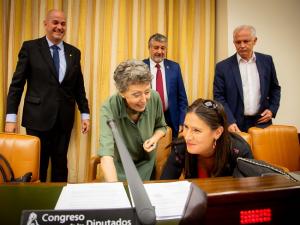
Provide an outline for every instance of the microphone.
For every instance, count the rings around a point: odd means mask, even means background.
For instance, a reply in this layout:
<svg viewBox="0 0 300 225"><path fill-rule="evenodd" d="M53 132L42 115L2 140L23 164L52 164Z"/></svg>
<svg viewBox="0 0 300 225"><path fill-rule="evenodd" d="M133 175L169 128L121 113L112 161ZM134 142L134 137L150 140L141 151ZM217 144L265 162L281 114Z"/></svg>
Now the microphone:
<svg viewBox="0 0 300 225"><path fill-rule="evenodd" d="M116 143L125 172L132 196L135 205L137 216L140 222L145 225L152 225L156 224L156 216L154 207L152 205L145 189L142 181L139 175L131 157L125 144L119 133L114 120L110 118L107 123L111 129Z"/></svg>

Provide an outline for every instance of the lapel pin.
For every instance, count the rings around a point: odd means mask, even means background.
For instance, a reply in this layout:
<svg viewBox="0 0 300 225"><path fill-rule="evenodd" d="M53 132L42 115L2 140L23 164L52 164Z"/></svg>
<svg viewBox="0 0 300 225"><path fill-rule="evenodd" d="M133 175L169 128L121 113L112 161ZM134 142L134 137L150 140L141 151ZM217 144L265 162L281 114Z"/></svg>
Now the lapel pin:
<svg viewBox="0 0 300 225"><path fill-rule="evenodd" d="M68 56L72 57L72 54L71 54Z"/></svg>

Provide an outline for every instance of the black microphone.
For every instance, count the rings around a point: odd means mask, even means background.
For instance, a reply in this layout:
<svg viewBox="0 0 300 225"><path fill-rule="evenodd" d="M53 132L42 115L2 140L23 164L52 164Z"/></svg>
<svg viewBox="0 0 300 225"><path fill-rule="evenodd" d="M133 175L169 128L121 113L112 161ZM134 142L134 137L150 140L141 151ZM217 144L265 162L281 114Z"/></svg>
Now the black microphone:
<svg viewBox="0 0 300 225"><path fill-rule="evenodd" d="M131 157L128 152L128 150L124 143L124 142L119 133L114 120L110 118L107 123L111 129L116 143L125 172L132 196L135 205L137 216L140 222L145 225L152 225L156 224L156 217L155 210L151 203L144 186Z"/></svg>

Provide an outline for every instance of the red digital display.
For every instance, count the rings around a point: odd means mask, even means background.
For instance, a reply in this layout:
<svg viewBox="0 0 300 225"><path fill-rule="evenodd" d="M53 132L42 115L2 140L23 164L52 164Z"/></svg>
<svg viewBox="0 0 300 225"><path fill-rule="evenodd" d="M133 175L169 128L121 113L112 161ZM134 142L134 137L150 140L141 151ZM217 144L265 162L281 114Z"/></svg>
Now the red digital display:
<svg viewBox="0 0 300 225"><path fill-rule="evenodd" d="M264 209L260 209L244 210L240 211L240 224L255 224L259 223L270 222L272 219L272 212L270 208L266 208Z"/></svg>

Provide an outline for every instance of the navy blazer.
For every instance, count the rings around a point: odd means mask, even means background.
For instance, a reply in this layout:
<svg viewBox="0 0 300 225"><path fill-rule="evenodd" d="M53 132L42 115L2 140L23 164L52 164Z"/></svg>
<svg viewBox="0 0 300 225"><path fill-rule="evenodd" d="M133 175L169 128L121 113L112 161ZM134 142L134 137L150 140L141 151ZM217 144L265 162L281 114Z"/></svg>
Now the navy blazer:
<svg viewBox="0 0 300 225"><path fill-rule="evenodd" d="M81 113L89 113L89 108L84 86L84 82L80 62L80 51L75 47L64 42L63 41L66 60L66 72L63 81L59 83L56 73L53 61L46 37L24 42L18 56L19 57L15 72L9 90L7 100L7 113L17 114L19 105L25 84L27 81L27 87L24 102L22 122L22 126L31 129L39 131L45 131L51 129L54 125L56 121L59 121L60 126L67 130L71 130L73 126L75 111L75 101Z"/></svg>
<svg viewBox="0 0 300 225"><path fill-rule="evenodd" d="M244 108L243 95L242 82L237 59L237 55L236 54L216 64L214 82L213 87L214 99L219 102L224 106L229 124L236 123L239 127L239 124L243 124L244 116ZM261 113L266 109L272 110L274 119L279 108L281 93L281 88L279 85L273 60L271 56L255 52L256 58L256 63L259 75L260 81L260 86L261 94L259 114Z"/></svg>
<svg viewBox="0 0 300 225"><path fill-rule="evenodd" d="M179 64L173 61L164 58L164 63L166 80L166 84L168 99L168 110L164 114L167 124L171 127L172 131L173 137L177 137L178 133L179 125L183 124L186 112L188 106L188 102L180 68ZM150 67L150 59L145 59L142 61Z"/></svg>

